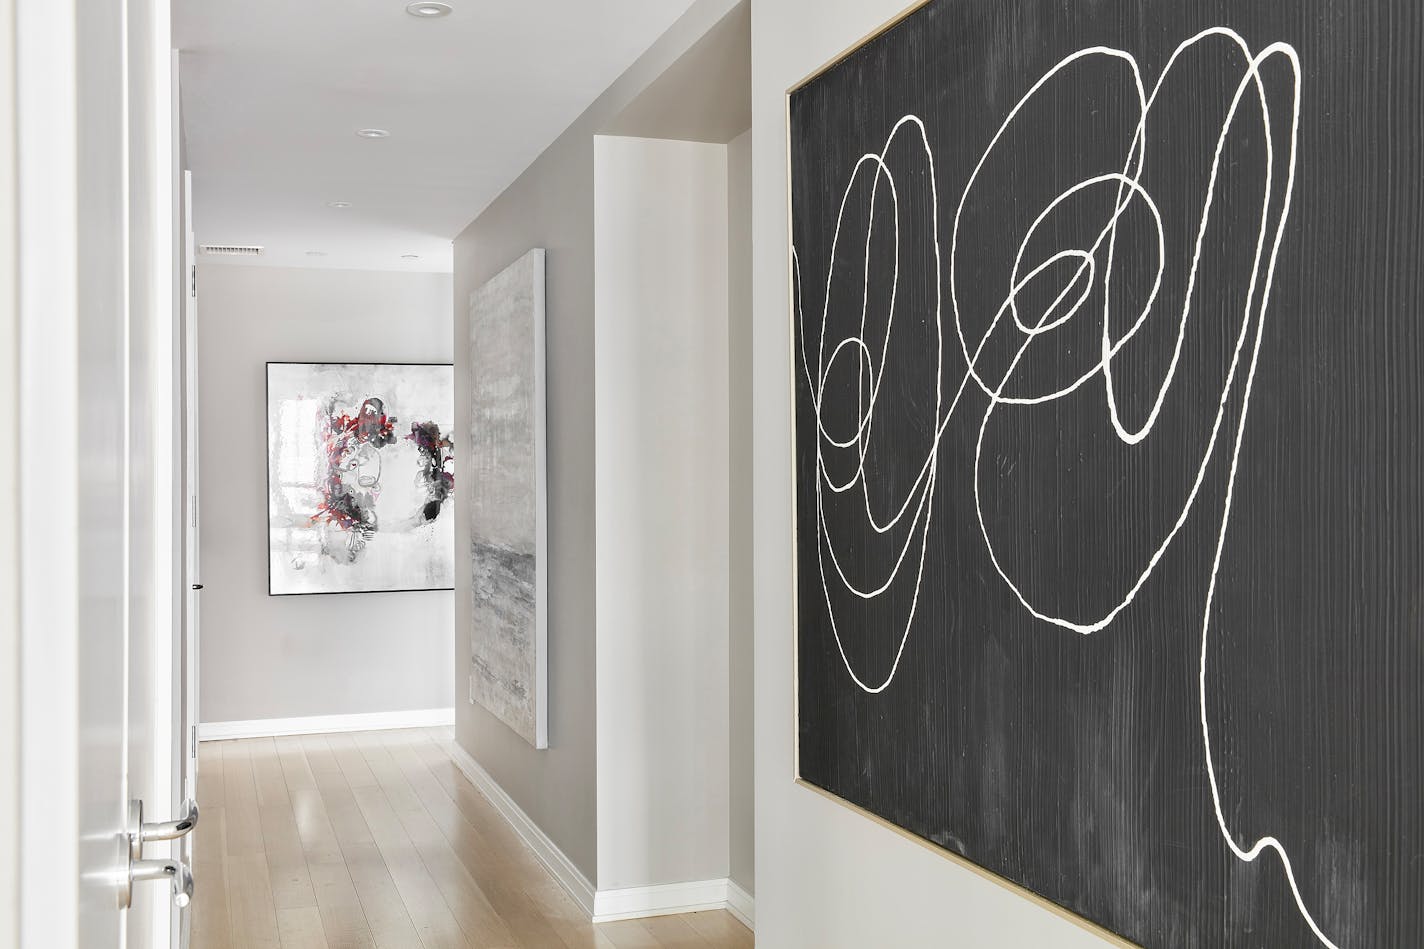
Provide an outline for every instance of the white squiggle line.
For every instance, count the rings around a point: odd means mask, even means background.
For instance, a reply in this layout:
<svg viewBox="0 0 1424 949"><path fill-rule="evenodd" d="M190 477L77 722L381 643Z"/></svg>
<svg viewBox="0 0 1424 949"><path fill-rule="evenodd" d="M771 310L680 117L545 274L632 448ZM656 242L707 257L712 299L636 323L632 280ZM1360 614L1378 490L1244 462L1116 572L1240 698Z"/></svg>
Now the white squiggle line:
<svg viewBox="0 0 1424 949"><path fill-rule="evenodd" d="M1009 113L969 177L956 210L950 250L950 299L965 372L947 410L943 405L943 325L937 189L933 154L922 120L910 114L895 124L882 150L858 159L840 205L830 255L814 375L806 351L800 260L792 248L801 364L812 394L817 426L817 491L818 563L832 631L845 669L860 689L873 694L883 691L895 677L912 628L924 572L941 440L970 380L989 397L976 442L973 478L976 513L982 536L996 571L1031 615L1051 624L1087 635L1105 628L1135 598L1193 509L1224 422L1247 339L1255 326L1203 617L1198 696L1204 751L1217 826L1235 857L1250 863L1268 849L1277 853L1299 912L1321 944L1337 949L1306 908L1286 848L1273 835L1260 838L1248 849L1238 846L1226 822L1214 764L1206 702L1206 671L1211 611L1234 497L1234 488L1264 332L1265 315L1294 191L1299 126L1301 69L1297 52L1286 43L1273 43L1254 56L1242 37L1225 27L1205 30L1176 47L1149 95L1134 57L1124 51L1094 46L1068 56L1037 81ZM1176 373L1191 312L1201 254L1214 203L1223 150L1243 97L1253 85L1260 108L1267 162L1261 220L1241 324L1211 432L1183 510L1124 599L1097 621L1081 623L1043 613L1030 604L999 562L984 519L980 491L982 449L989 422L997 405L1036 405L1064 398L1102 371L1107 409L1116 434L1124 444L1140 444L1154 427ZM1119 59L1132 70L1141 116L1122 172L1082 180L1049 203L1028 229L1015 255L1008 292L971 355L964 332L955 272L961 218L973 186L1001 137L1030 99L1064 68L1093 55ZM1166 256L1165 234L1159 210L1139 181L1147 158L1147 118L1169 73L1183 52L1213 36L1228 40L1246 57L1247 65L1224 119L1215 149L1171 360L1144 423L1133 432L1121 422L1112 372L1113 359L1147 322L1160 291ZM929 168L935 256L935 426L923 465L897 511L883 522L876 518L870 502L866 460L874 429L874 414L885 373L899 285L899 194L885 155L906 124L917 126ZM825 562L828 554L843 589L866 601L882 595L897 579L917 535L920 543L913 596L891 669L877 685L867 684L850 663L837 627ZM1055 393L1011 397L1004 394L1018 364L1035 339L1069 322L1081 310L1098 278L1096 254L1107 241L1100 360L1083 375ZM867 522L877 534L889 532L915 506L905 540L884 582L862 589L845 576L826 515L823 487L838 495L860 484ZM845 211L859 172L866 163L875 165L865 246L859 335L841 340L826 359L825 349L835 263ZM1151 291L1133 324L1117 340L1112 340L1110 287L1119 219L1137 199L1149 210L1157 233L1157 264ZM1066 200L1089 187L1116 183L1117 197L1110 217L1090 248L1061 250L1019 276L1027 246L1042 223ZM879 365L865 338L869 306L870 262L877 198L882 178L889 187L894 218L894 266ZM1260 277L1275 188L1275 155L1270 104L1261 74L1263 63L1277 55L1289 62L1292 78L1292 112L1285 189L1263 281ZM823 407L830 372L844 350L856 353L858 415L853 436L834 439L824 426ZM1057 263L1077 259L1079 267L1033 326L1021 320L1016 298L1027 285ZM981 376L976 364L1006 312L1025 339L996 386ZM833 482L826 467L825 448L856 448L857 466L849 481ZM1080 280L1084 288L1061 315L1049 320Z"/></svg>
<svg viewBox="0 0 1424 949"><path fill-rule="evenodd" d="M1201 663L1199 671L1200 708L1205 756L1218 826L1233 853L1243 861L1252 862L1267 849L1274 850L1280 858L1293 896L1302 915L1317 938L1331 949L1339 949L1323 932L1306 908L1288 855L1283 845L1273 836L1260 837L1248 850L1239 847L1226 824L1212 755L1205 692L1206 663L1210 616L1234 495L1235 482L1247 419L1246 408L1253 388L1263 336L1265 309L1273 282L1280 247L1283 239L1285 219L1293 197L1296 167L1294 159L1299 132L1301 67L1297 52L1286 43L1275 43L1265 49L1253 62L1257 65L1275 51L1284 55L1290 63L1296 92L1292 103L1290 163L1282 209L1281 225L1277 230L1262 290L1262 318L1258 323L1250 368L1247 375L1243 408L1233 449L1223 509L1222 525L1213 561L1203 621Z"/></svg>
<svg viewBox="0 0 1424 949"><path fill-rule="evenodd" d="M902 129L911 124L919 131L919 139L929 163L929 179L932 191L936 286L935 315L938 328L940 304L937 279L941 268L938 234L938 200L932 152L923 123L915 116L906 116L896 123L880 153L862 156L854 167L839 210L831 249L818 350L817 378L811 378L804 350L804 316L797 314L803 329L802 339L803 363L807 370L817 418L817 483L818 565L833 630L843 663L856 684L866 692L877 693L887 687L898 669L915 615L927 548L933 490L937 468L938 446L943 429L937 425L924 467L896 515L878 531L887 531L902 519L912 500L918 495L919 500L904 543L884 585L874 590L861 590L848 580L839 562L824 511L823 486L834 492L847 490L858 481L864 483L864 452L860 451L859 468L850 482L836 486L827 475L822 441L834 442L821 421L825 384L836 355L850 339L837 346L829 364L825 360L825 328L829 320L830 290L844 213L860 169L869 161L877 166L877 184L882 173L888 178L894 195L893 177L883 159ZM849 661L837 631L826 572L825 555L828 551L843 587L867 600L884 591L898 574L918 533L921 541L916 571L916 588L892 666L884 681L872 686L861 679ZM870 400L857 424L857 442L874 411L886 361L882 352L882 363L871 386ZM942 359L936 365L936 419L940 418ZM893 319L894 295L887 319L886 352ZM897 236L895 274L893 286L898 286L898 259L899 241ZM870 355L862 339L852 337L866 356ZM868 305L868 280L862 306ZM799 274L799 258L793 257ZM898 232L898 210L895 225Z"/></svg>
<svg viewBox="0 0 1424 949"><path fill-rule="evenodd" d="M1242 96L1250 83L1255 81L1262 110L1267 158L1264 195L1256 249L1242 323L1210 436L1192 485L1179 516L1150 558L1126 596L1102 617L1094 622L1078 623L1042 612L1033 606L1001 566L984 522L978 490L978 470L984 430L996 405L1004 401L1000 394L1032 338L1024 343L996 391L988 393L991 401L986 413L975 458L976 508L983 538L996 570L1022 604L1034 617L1064 628L1085 634L1102 630L1132 603L1189 517L1204 481L1225 417L1242 349L1249 333L1263 247L1269 223L1271 198L1274 190L1274 150L1270 132L1270 110L1259 76L1259 60L1254 60L1244 42L1232 34L1250 64L1235 93L1217 141L1192 260L1174 355L1146 426L1137 433L1127 433L1117 420L1110 365L1118 347L1109 348L1108 313L1104 312L1103 357L1098 365L1103 371L1111 417L1120 439L1129 444L1139 443L1153 427L1168 386L1174 376L1183 341L1204 239L1210 220L1222 151ZM1181 45L1169 61L1169 66L1186 47L1218 32L1206 31ZM1121 204L1094 246L1099 246L1109 230L1115 231L1122 209ZM1159 246L1163 240L1160 218L1153 209L1154 221L1157 225ZM1122 182L1131 184L1134 194L1141 189L1137 182L1124 176ZM1164 80L1160 79L1147 104L1149 109ZM1025 242L1033 235L1045 212L1030 229ZM1144 324L1146 311L1130 332ZM1145 113L1139 124L1139 137L1145 126ZM1279 222L1282 229L1286 220L1284 212ZM951 251L951 269L956 257ZM1158 284L1162 264L1159 259ZM1265 318L1262 310L1257 319ZM1145 155L1145 144L1140 152Z"/></svg>

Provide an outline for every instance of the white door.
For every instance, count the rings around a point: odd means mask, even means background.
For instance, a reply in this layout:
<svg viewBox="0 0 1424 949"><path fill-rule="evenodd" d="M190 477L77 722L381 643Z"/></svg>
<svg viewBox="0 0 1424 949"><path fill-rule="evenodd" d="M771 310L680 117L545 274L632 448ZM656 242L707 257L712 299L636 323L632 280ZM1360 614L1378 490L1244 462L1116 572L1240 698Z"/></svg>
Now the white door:
<svg viewBox="0 0 1424 949"><path fill-rule="evenodd" d="M36 436L15 451L19 478L21 668L20 723L20 945L61 949L145 949L168 946L173 882L183 880L165 842L148 844L138 870L160 878L130 891L132 799L149 801L147 820L169 820L176 786L174 706L181 680L175 658L178 568L175 335L168 0L121 0L97 3L57 2L17 4L18 274L20 352L18 430Z"/></svg>

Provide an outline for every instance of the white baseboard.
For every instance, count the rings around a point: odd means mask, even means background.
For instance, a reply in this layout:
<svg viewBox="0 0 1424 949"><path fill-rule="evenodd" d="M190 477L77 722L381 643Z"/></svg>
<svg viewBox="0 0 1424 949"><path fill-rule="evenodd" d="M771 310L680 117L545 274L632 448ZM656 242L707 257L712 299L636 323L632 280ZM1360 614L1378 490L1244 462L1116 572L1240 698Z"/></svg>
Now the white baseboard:
<svg viewBox="0 0 1424 949"><path fill-rule="evenodd" d="M600 890L595 894L593 922L597 923L655 916L688 913L728 908L729 880L719 879L617 889Z"/></svg>
<svg viewBox="0 0 1424 949"><path fill-rule="evenodd" d="M754 917L752 898L729 880L722 879L615 889L596 890L587 878L472 756L456 743L450 742L447 747L455 764L505 819L580 908L596 923L725 908L751 929Z"/></svg>
<svg viewBox="0 0 1424 949"><path fill-rule="evenodd" d="M748 893L734 882L729 880L726 909L749 929L755 930L755 922L754 897Z"/></svg>
<svg viewBox="0 0 1424 949"><path fill-rule="evenodd" d="M488 799L581 909L592 918L594 913L595 891L590 881L500 786L479 763L454 741L447 745L453 761L477 789Z"/></svg>
<svg viewBox="0 0 1424 949"><path fill-rule="evenodd" d="M198 740L203 741L310 734L447 726L454 723L454 708L433 709L274 719L200 723L198 727Z"/></svg>

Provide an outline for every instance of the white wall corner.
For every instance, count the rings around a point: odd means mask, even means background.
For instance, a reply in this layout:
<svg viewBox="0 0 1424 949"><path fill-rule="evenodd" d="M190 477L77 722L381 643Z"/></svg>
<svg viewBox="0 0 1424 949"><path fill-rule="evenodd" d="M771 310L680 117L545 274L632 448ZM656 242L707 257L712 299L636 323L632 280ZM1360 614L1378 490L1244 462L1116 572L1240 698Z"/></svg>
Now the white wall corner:
<svg viewBox="0 0 1424 949"><path fill-rule="evenodd" d="M454 725L454 708L449 708L384 712L199 723L198 728L198 740L205 741L295 735L450 726Z"/></svg>
<svg viewBox="0 0 1424 949"><path fill-rule="evenodd" d="M751 896L727 879L720 879L603 890L596 890L584 874L510 797L478 762L456 743L452 742L447 746L452 759L461 771L490 802L581 909L596 923L721 909L725 909L751 929L754 921L754 902Z"/></svg>
<svg viewBox="0 0 1424 949"><path fill-rule="evenodd" d="M452 759L460 770L511 826L539 860L581 909L592 918L595 914L595 890L589 880L563 852L513 800L477 761L457 743L449 742L448 749Z"/></svg>
<svg viewBox="0 0 1424 949"><path fill-rule="evenodd" d="M734 882L729 880L726 909L741 922L750 929L755 930L755 904L754 897Z"/></svg>

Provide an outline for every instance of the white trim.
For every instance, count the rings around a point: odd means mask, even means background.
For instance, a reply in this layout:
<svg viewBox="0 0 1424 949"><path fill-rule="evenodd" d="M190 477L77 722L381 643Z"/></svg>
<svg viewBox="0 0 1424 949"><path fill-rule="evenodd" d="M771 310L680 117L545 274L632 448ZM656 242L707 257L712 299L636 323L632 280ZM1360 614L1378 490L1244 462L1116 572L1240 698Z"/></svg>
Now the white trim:
<svg viewBox="0 0 1424 949"><path fill-rule="evenodd" d="M79 696L78 519L71 503L40 504L38 500L79 498L77 442L73 438L58 438L43 452L18 452L20 561L19 755L19 853L25 869L19 876L19 945L73 949L77 946L80 887L79 790ZM23 431L66 430L78 424L77 279L79 265L77 15L75 3L15 3L14 12L18 225L19 428Z"/></svg>
<svg viewBox="0 0 1424 949"><path fill-rule="evenodd" d="M534 257L535 273L534 300L533 385L535 508L535 720L535 749L548 749L548 569L549 557L548 534L546 319L546 249L536 248L529 252Z"/></svg>
<svg viewBox="0 0 1424 949"><path fill-rule="evenodd" d="M449 742L446 748L452 760L461 771L506 820L539 860L582 910L593 919L596 896L593 885L577 867L499 785L477 761L455 742Z"/></svg>
<svg viewBox="0 0 1424 949"><path fill-rule="evenodd" d="M454 708L435 709L269 719L202 723L198 724L198 741L205 741L278 736L448 726L454 723Z"/></svg>
<svg viewBox="0 0 1424 949"><path fill-rule="evenodd" d="M754 897L734 882L729 880L726 910L749 929L755 931L755 904Z"/></svg>
<svg viewBox="0 0 1424 949"><path fill-rule="evenodd" d="M729 908L729 883L728 879L718 879L605 890L599 890L595 896L593 922L598 923L656 916L689 913Z"/></svg>
<svg viewBox="0 0 1424 949"><path fill-rule="evenodd" d="M472 756L453 741L445 745L452 760L460 770L490 802L574 901L595 923L721 909L725 909L750 929L754 927L754 898L728 879L720 879L603 890L596 890L587 878Z"/></svg>

